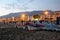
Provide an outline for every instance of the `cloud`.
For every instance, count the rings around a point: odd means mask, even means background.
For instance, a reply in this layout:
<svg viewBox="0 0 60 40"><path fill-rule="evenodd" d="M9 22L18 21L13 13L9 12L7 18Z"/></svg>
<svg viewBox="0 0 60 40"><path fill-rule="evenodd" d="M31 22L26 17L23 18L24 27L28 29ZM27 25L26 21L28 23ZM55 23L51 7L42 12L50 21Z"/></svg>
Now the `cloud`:
<svg viewBox="0 0 60 40"><path fill-rule="evenodd" d="M24 10L28 10L30 8L26 5L28 5L35 0L25 0L27 1L23 0L15 0L15 1L10 3L10 0L9 3L3 4L6 6L1 7L7 10L12 9L17 9Z"/></svg>

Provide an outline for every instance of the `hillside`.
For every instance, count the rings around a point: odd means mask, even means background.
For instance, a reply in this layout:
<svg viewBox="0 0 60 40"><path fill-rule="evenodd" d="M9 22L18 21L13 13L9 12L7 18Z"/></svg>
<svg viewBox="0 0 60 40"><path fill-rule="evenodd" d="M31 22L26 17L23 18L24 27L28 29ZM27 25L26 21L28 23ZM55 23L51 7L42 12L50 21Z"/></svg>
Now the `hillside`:
<svg viewBox="0 0 60 40"><path fill-rule="evenodd" d="M13 16L15 17L19 17L22 13L25 13L30 16L35 15L41 13L43 13L43 11L33 11L29 12L23 12L13 13L7 14L9 15L0 16L0 18L9 18Z"/></svg>

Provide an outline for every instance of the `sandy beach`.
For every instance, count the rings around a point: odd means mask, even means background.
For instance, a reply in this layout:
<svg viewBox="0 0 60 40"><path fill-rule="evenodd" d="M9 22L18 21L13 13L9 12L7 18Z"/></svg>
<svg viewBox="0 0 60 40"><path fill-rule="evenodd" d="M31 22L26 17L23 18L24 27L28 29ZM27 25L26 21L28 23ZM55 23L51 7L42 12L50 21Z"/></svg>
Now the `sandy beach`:
<svg viewBox="0 0 60 40"><path fill-rule="evenodd" d="M20 29L12 28L8 29L0 29L0 40L60 40L60 32L52 31L28 31Z"/></svg>

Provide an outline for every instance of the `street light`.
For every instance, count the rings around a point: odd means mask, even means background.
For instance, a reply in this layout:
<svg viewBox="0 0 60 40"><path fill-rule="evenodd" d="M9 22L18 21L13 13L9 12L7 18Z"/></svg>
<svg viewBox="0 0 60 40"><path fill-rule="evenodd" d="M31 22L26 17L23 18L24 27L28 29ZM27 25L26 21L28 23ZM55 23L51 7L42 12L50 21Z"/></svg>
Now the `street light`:
<svg viewBox="0 0 60 40"><path fill-rule="evenodd" d="M24 22L25 14L22 14L21 17L21 18Z"/></svg>
<svg viewBox="0 0 60 40"><path fill-rule="evenodd" d="M22 14L22 17L25 17L25 14Z"/></svg>
<svg viewBox="0 0 60 40"><path fill-rule="evenodd" d="M45 22L46 20L46 16L48 15L48 11L46 11L44 12L45 16Z"/></svg>
<svg viewBox="0 0 60 40"><path fill-rule="evenodd" d="M45 15L48 15L48 11L45 11Z"/></svg>
<svg viewBox="0 0 60 40"><path fill-rule="evenodd" d="M28 15L23 13L23 15L22 13L20 19L21 17L21 21L27 21L28 19Z"/></svg>

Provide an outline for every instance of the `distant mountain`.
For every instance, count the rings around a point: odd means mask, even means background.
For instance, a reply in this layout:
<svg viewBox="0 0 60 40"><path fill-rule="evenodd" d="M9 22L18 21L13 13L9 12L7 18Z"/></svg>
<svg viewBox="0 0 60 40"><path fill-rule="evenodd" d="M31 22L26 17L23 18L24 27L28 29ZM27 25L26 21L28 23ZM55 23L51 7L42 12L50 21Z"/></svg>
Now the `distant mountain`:
<svg viewBox="0 0 60 40"><path fill-rule="evenodd" d="M25 13L30 16L38 14L43 13L43 11L32 11L30 12L23 12L13 13L7 14L9 15L0 16L0 18L9 18L13 16L15 17L19 17L22 13Z"/></svg>

